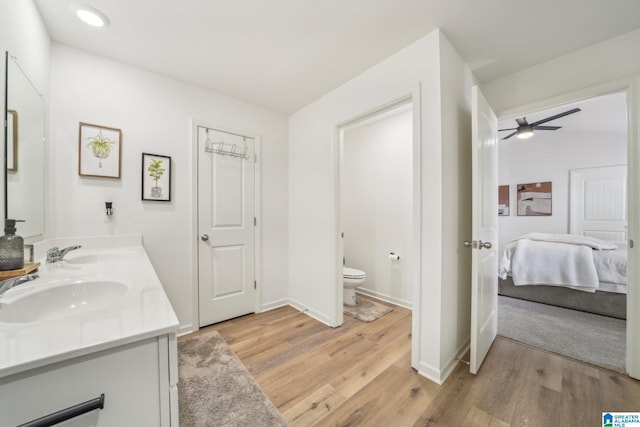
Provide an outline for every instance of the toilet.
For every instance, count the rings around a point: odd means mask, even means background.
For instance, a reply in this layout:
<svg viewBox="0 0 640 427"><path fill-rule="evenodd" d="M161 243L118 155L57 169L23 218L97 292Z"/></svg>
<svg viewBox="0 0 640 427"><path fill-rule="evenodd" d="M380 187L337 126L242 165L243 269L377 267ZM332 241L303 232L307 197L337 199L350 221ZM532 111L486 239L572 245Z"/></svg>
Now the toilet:
<svg viewBox="0 0 640 427"><path fill-rule="evenodd" d="M343 267L343 303L346 305L352 306L356 305L356 301L355 288L364 282L366 278L366 274L362 271L354 268L347 267Z"/></svg>

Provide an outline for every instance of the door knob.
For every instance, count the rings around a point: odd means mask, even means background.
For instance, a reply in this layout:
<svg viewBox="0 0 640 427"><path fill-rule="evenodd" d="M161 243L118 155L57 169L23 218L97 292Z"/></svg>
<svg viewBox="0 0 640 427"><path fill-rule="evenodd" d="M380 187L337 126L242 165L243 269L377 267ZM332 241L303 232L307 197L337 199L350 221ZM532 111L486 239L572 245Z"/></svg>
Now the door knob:
<svg viewBox="0 0 640 427"><path fill-rule="evenodd" d="M487 249L491 249L492 248L492 244L489 242L484 242L480 241L478 242L478 246L481 250L483 248Z"/></svg>
<svg viewBox="0 0 640 427"><path fill-rule="evenodd" d="M201 237L202 242L203 241L207 241L209 240L209 236L207 234L203 234Z"/></svg>
<svg viewBox="0 0 640 427"><path fill-rule="evenodd" d="M471 248L475 248L476 246L476 241L464 241L464 247Z"/></svg>

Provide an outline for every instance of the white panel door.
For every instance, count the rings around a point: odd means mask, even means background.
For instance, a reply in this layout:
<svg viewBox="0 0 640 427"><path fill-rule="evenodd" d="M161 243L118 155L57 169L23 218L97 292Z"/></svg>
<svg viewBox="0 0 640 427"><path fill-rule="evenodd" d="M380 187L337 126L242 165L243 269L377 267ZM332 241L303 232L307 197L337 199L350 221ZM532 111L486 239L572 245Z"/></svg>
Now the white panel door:
<svg viewBox="0 0 640 427"><path fill-rule="evenodd" d="M198 126L198 173L199 285L199 326L205 326L255 311L255 222L255 141L250 138ZM234 152L238 155L215 153L217 149Z"/></svg>
<svg viewBox="0 0 640 427"><path fill-rule="evenodd" d="M472 303L471 326L470 370L473 375L477 373L497 334L497 297L498 293L497 228L498 182L497 119L481 92L475 85L472 89L472 202Z"/></svg>
<svg viewBox="0 0 640 427"><path fill-rule="evenodd" d="M570 172L571 198L570 233L598 238L603 240L617 242L627 242L627 165L622 165L572 170Z"/></svg>

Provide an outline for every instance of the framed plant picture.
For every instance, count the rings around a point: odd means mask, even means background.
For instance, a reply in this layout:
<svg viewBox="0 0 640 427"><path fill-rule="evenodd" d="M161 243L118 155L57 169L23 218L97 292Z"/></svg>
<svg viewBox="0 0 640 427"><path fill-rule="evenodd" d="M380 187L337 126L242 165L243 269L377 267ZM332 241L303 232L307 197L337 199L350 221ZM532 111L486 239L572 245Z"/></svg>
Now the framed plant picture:
<svg viewBox="0 0 640 427"><path fill-rule="evenodd" d="M146 153L142 153L142 200L167 201L171 201L171 157Z"/></svg>
<svg viewBox="0 0 640 427"><path fill-rule="evenodd" d="M7 114L7 163L6 167L8 171L17 171L18 165L18 115L17 111L8 109Z"/></svg>
<svg viewBox="0 0 640 427"><path fill-rule="evenodd" d="M86 176L112 178L120 179L121 170L121 153L122 131L119 129L96 125L80 122L79 131L79 176Z"/></svg>

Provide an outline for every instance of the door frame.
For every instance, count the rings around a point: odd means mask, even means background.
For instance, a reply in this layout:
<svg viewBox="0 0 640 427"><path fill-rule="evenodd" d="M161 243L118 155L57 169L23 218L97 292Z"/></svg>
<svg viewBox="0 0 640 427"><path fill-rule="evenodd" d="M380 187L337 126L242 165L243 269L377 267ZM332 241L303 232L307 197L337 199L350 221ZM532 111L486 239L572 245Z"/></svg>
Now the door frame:
<svg viewBox="0 0 640 427"><path fill-rule="evenodd" d="M422 286L421 281L422 267L422 206L421 119L421 88L419 83L409 90L394 98L336 124L334 130L334 157L333 162L335 221L336 251L337 257L334 264L335 272L335 306L334 315L331 319L331 326L337 327L343 324L343 276L342 271L344 252L344 241L341 236L342 220L341 206L342 194L341 185L344 165L343 144L343 130L348 126L364 120L406 103L411 103L412 119L412 127L413 203L412 221L413 237L411 252L415 257L410 277L412 292L412 328L411 351L411 365L414 369L419 370L419 357L421 330L421 308Z"/></svg>
<svg viewBox="0 0 640 427"><path fill-rule="evenodd" d="M200 329L199 322L199 276L198 272L199 262L198 201L198 127L204 127L214 130L254 139L256 156L254 170L254 176L255 190L254 194L255 208L255 216L257 223L254 229L254 254L255 258L254 269L254 276L256 283L254 307L255 313L261 313L262 278L261 211L261 138L253 132L233 129L226 126L213 124L206 121L191 119L191 142L190 146L191 152L191 195L192 223L191 230L192 288L192 299L191 303L192 311L191 324L180 329L186 332L194 332Z"/></svg>
<svg viewBox="0 0 640 427"><path fill-rule="evenodd" d="M559 95L539 101L522 105L497 112L498 120L514 119L531 112L555 107L613 93L625 93L627 100L627 174L628 188L627 205L628 227L628 240L636 242L634 246L640 245L640 193L640 172L636 171L640 163L638 142L640 139L640 132L638 118L640 111L640 77L634 77L615 80ZM636 278L640 278L640 274L634 273L640 270L640 251L630 249L628 253L627 324L627 338L626 371L629 376L640 379L640 284Z"/></svg>

